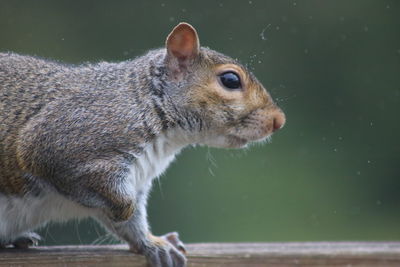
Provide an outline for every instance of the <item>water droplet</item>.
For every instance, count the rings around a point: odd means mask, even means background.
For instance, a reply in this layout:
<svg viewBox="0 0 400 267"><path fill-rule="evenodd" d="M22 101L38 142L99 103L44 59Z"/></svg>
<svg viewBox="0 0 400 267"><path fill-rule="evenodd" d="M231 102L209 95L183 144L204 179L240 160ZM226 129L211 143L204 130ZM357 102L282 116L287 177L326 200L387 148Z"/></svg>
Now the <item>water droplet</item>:
<svg viewBox="0 0 400 267"><path fill-rule="evenodd" d="M313 18L313 16L310 15L309 18L311 21Z"/></svg>
<svg viewBox="0 0 400 267"><path fill-rule="evenodd" d="M208 170L211 176L215 177L215 175L211 167L209 167Z"/></svg>
<svg viewBox="0 0 400 267"><path fill-rule="evenodd" d="M339 18L340 22L344 22L345 18L343 17L341 17Z"/></svg>
<svg viewBox="0 0 400 267"><path fill-rule="evenodd" d="M343 138L344 137L340 136L339 135L338 140L343 140Z"/></svg>
<svg viewBox="0 0 400 267"><path fill-rule="evenodd" d="M183 14L184 13L187 11L184 7L182 10Z"/></svg>
<svg viewBox="0 0 400 267"><path fill-rule="evenodd" d="M161 3L161 7L165 7L165 3Z"/></svg>
<svg viewBox="0 0 400 267"><path fill-rule="evenodd" d="M326 141L328 139L326 137L322 137L322 141Z"/></svg>
<svg viewBox="0 0 400 267"><path fill-rule="evenodd" d="M261 64L263 62L260 60L258 60L258 63Z"/></svg>
<svg viewBox="0 0 400 267"><path fill-rule="evenodd" d="M373 122L370 122L370 126L373 126Z"/></svg>
<svg viewBox="0 0 400 267"><path fill-rule="evenodd" d="M386 5L386 8L389 9L390 7L390 5Z"/></svg>
<svg viewBox="0 0 400 267"><path fill-rule="evenodd" d="M223 7L223 3L219 3L219 6L222 7Z"/></svg>
<svg viewBox="0 0 400 267"><path fill-rule="evenodd" d="M175 18L173 17L169 17L169 21L171 21L171 22L175 21Z"/></svg>
<svg viewBox="0 0 400 267"><path fill-rule="evenodd" d="M281 28L278 26L276 26L276 30L279 30Z"/></svg>
<svg viewBox="0 0 400 267"><path fill-rule="evenodd" d="M339 150L336 148L334 148L333 151L336 152Z"/></svg>
<svg viewBox="0 0 400 267"><path fill-rule="evenodd" d="M297 3L295 2L293 2L293 6L297 6Z"/></svg>
<svg viewBox="0 0 400 267"><path fill-rule="evenodd" d="M357 171L357 175L361 175L361 171Z"/></svg>
<svg viewBox="0 0 400 267"><path fill-rule="evenodd" d="M307 54L309 53L309 50L308 49L304 49L304 53Z"/></svg>
<svg viewBox="0 0 400 267"><path fill-rule="evenodd" d="M248 1L249 4L251 5L253 2L252 1Z"/></svg>
<svg viewBox="0 0 400 267"><path fill-rule="evenodd" d="M268 39L265 37L265 32L271 25L272 24L268 24L262 31L260 34L261 39L265 41L266 40Z"/></svg>
<svg viewBox="0 0 400 267"><path fill-rule="evenodd" d="M377 205L381 205L383 203L379 200L377 200L376 203Z"/></svg>
<svg viewBox="0 0 400 267"><path fill-rule="evenodd" d="M66 38L61 38L61 41L64 41L65 39Z"/></svg>
<svg viewBox="0 0 400 267"><path fill-rule="evenodd" d="M369 30L369 29L366 25L364 28L365 33L366 32L370 31Z"/></svg>
<svg viewBox="0 0 400 267"><path fill-rule="evenodd" d="M369 160L367 160L367 163L370 164L372 162Z"/></svg>

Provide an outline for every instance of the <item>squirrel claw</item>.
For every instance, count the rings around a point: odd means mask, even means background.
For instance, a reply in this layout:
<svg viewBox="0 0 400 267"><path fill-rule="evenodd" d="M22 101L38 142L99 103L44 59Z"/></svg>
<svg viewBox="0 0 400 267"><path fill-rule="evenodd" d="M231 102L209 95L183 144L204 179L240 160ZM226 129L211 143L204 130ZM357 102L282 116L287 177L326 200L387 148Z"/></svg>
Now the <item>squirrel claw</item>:
<svg viewBox="0 0 400 267"><path fill-rule="evenodd" d="M165 247L158 247L150 252L150 253L146 255L148 259L149 263L151 267L171 267L175 266L178 267L185 267L186 265L186 260L185 256L174 247L172 246L167 246Z"/></svg>
<svg viewBox="0 0 400 267"><path fill-rule="evenodd" d="M181 252L186 255L186 250L185 246L181 240L179 238L179 234L176 232L170 232L172 233L168 233L160 237L163 239L169 242L170 243L177 249Z"/></svg>

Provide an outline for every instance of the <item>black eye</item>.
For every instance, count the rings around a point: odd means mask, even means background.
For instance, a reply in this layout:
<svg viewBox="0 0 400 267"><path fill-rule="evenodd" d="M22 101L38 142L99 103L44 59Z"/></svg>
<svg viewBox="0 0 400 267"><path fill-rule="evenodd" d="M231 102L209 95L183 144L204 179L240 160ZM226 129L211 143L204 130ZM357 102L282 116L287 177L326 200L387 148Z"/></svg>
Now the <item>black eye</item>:
<svg viewBox="0 0 400 267"><path fill-rule="evenodd" d="M237 89L241 87L241 84L239 76L236 73L232 72L226 72L224 73L223 73L219 76L220 78L221 83L227 88L232 89Z"/></svg>

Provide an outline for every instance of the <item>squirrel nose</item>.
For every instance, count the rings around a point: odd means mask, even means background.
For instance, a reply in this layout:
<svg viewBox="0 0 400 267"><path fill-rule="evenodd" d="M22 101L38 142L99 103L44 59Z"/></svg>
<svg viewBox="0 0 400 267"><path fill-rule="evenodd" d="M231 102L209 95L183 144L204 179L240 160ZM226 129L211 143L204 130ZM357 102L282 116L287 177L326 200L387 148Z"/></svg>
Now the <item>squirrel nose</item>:
<svg viewBox="0 0 400 267"><path fill-rule="evenodd" d="M281 111L279 110L273 114L273 132L274 132L280 129L284 126L286 120L285 117L284 113Z"/></svg>

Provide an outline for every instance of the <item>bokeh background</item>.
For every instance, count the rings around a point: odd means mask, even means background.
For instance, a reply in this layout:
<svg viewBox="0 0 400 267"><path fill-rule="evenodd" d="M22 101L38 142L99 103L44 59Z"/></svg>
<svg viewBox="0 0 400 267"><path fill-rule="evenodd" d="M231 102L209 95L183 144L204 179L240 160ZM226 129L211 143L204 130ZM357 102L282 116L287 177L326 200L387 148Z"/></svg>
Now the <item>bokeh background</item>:
<svg viewBox="0 0 400 267"><path fill-rule="evenodd" d="M188 148L178 158L165 175L155 182L149 206L149 218L156 235L178 229L184 242L364 240L400 240L400 124L400 2L385 0L348 0L322 1L318 0L242 1L221 0L181 1L20 1L1 0L0 5L0 51L13 51L77 64L89 61L119 61L133 58L150 49L162 46L169 31L180 21L186 21L194 25L199 32L201 44L237 58L251 69L287 114L287 124L283 130L274 135L272 143L264 146L254 146L247 150L221 150L206 148ZM101 244L113 242L95 221L85 220L80 222L72 221L63 225L53 224L40 230L44 238L43 244Z"/></svg>

